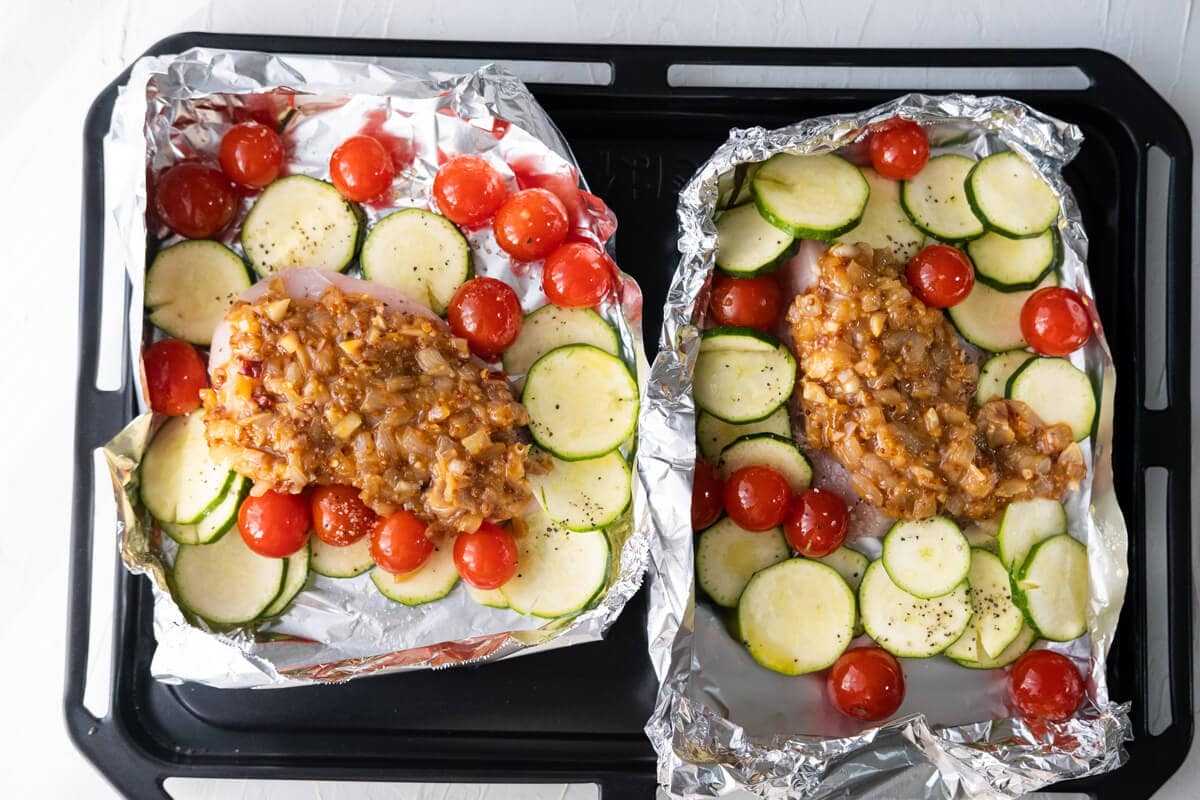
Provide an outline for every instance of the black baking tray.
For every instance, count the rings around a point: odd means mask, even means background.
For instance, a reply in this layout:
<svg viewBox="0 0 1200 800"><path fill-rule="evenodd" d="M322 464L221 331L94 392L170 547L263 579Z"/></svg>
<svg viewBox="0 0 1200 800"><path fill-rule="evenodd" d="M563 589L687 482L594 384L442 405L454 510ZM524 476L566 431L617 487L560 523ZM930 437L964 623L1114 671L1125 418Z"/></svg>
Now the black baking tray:
<svg viewBox="0 0 1200 800"><path fill-rule="evenodd" d="M734 126L777 127L803 118L870 107L903 93L897 89L717 88L671 86L667 73L673 64L710 65L717 75L728 65L913 68L1076 68L1086 79L1084 88L1003 91L1084 129L1086 144L1064 174L1076 193L1091 241L1090 274L1118 373L1113 454L1116 488L1130 527L1130 583L1107 673L1112 697L1131 702L1134 734L1128 766L1108 775L1061 784L1054 789L1124 800L1147 798L1183 763L1192 739L1189 327L1192 150L1186 128L1172 108L1128 66L1111 55L1093 50L773 49L532 44L313 38L185 33L162 40L146 54L174 53L196 46L335 56L607 63L613 72L607 85L532 84L533 92L566 136L593 188L619 216L618 258L644 289L646 338L656 341L667 284L675 266L675 194ZM655 784L654 757L642 729L652 710L656 681L647 656L644 591L631 602L605 641L485 666L381 676L344 685L264 691L161 685L149 677L153 644L150 583L118 568L109 715L97 719L83 706L93 557L93 480L93 454L134 415L134 397L128 363L122 390L96 390L102 273L104 164L101 141L125 73L96 98L85 124L80 306L80 335L65 707L67 726L77 746L119 790L131 797L162 797L166 777L597 783L605 800L652 797ZM1151 702L1162 686L1150 684L1144 472L1154 466L1167 470L1166 572L1151 590L1166 596L1166 676L1171 723L1153 734L1148 730ZM1146 285L1153 280L1167 287L1165 307L1149 316L1165 325L1167 406L1148 411L1142 366L1147 352ZM1149 263L1146 248L1148 153L1153 146L1167 159L1165 258ZM971 80L937 89L970 91Z"/></svg>

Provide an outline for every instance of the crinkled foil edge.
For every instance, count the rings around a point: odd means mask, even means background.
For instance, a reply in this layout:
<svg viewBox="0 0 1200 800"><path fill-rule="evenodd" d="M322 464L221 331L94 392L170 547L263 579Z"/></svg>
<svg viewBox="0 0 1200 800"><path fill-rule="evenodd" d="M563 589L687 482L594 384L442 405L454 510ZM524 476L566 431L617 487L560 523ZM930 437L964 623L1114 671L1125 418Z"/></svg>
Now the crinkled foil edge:
<svg viewBox="0 0 1200 800"><path fill-rule="evenodd" d="M1033 730L1017 718L946 727L933 726L918 714L842 739L790 736L784 731L767 741L751 738L741 727L686 694L693 667L694 598L690 487L695 454L691 375L698 347L697 309L713 268L717 236L711 219L718 202L718 177L740 164L761 161L778 152L824 152L850 144L865 125L899 115L925 123L966 122L1033 161L1061 198L1064 215L1060 229L1070 276L1084 292L1092 293L1086 272L1087 240L1073 194L1060 172L1077 153L1083 138L1079 129L1006 97L910 94L863 112L814 118L778 130L736 128L682 190L678 206L680 262L668 292L659 353L652 367L642 416L637 478L643 491L656 488L649 518L654 530L649 580L648 638L650 655L660 681L655 711L645 730L658 754L658 782L673 796L692 798L751 794L765 798L853 797L956 798L1014 798L1054 782L1114 770L1127 759L1122 743L1131 738L1128 705L1109 701L1104 666L1125 592L1127 531L1113 488L1111 461L1114 372L1111 356L1101 335L1086 357L1088 372L1101 378L1102 407L1092 464L1092 490L1086 523L1092 598L1089 616L1094 704L1074 720Z"/></svg>

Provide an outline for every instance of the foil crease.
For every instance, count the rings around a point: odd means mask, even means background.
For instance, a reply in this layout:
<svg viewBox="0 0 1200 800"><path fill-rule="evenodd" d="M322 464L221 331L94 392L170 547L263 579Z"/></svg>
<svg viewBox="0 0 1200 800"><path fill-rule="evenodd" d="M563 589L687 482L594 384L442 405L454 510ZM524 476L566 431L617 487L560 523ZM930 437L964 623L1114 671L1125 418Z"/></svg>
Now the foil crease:
<svg viewBox="0 0 1200 800"><path fill-rule="evenodd" d="M161 419L148 412L139 354L144 338L155 335L143 322L143 290L148 248L176 241L165 227L148 229L147 175L195 153L212 157L231 114L240 120L264 111L284 120L285 133L296 131L288 162L289 171L326 178L329 152L373 116L384 133L411 144L411 165L397 173L396 200L385 207L364 206L369 222L406 204L425 204L441 153L481 153L512 185L516 163L530 174L587 188L565 139L520 80L492 64L465 75L400 71L383 60L338 59L197 48L184 53L139 59L119 94L105 141L106 268L122 264L132 286L128 324L140 414L104 449L116 492L122 559L131 573L148 575L153 588L156 649L150 672L168 684L189 681L225 688L274 687L343 681L367 675L486 662L600 639L641 584L650 549L645 494L637 493L631 510L607 530L614 555L601 602L576 616L547 620L478 605L459 587L442 601L409 608L382 597L365 574L353 579L332 579L310 574L308 585L282 616L258 625L216 630L185 616L172 597L167 574L177 545L159 532L138 500L137 465ZM508 261L488 229L470 232L476 274L500 276L515 287L526 312L545 304L538 270ZM604 304L599 312L619 333L622 357L643 383L647 372L641 329L641 294L633 279L622 273L618 301ZM587 225L575 232L611 249L616 220L600 203L583 203ZM254 198L246 197L230 230L236 231ZM232 232L223 241L241 252Z"/></svg>
<svg viewBox="0 0 1200 800"><path fill-rule="evenodd" d="M724 629L712 607L695 604L690 488L696 451L691 380L717 246L713 212L728 205L734 176L779 152L816 153L838 150L855 161L861 159L864 127L899 114L924 124L935 148L977 156L1011 148L1031 160L1061 200L1062 283L1092 295L1086 267L1087 240L1076 201L1060 173L1083 142L1079 129L1005 97L911 94L863 112L815 118L779 129L735 129L681 191L678 208L680 261L667 296L659 353L652 367L642 412L637 477L642 490L656 489L649 517L654 529L649 576L649 653L661 683L654 712L645 729L658 754L658 783L671 797L854 798L941 800L1014 798L1054 782L1114 770L1126 760L1123 742L1131 738L1128 705L1110 702L1105 681L1105 662L1114 634L1127 580L1127 530L1114 493L1111 463L1114 369L1102 332L1071 359L1102 387L1097 437L1083 450L1090 467L1088 481L1066 501L1072 535L1087 543L1091 586L1088 634L1074 642L1047 645L1091 665L1084 704L1075 718L1060 724L1028 725L1006 708L1004 674L961 669L944 659L905 660L907 695L899 719L868 729L833 712L824 696L823 674L788 679L758 667Z"/></svg>

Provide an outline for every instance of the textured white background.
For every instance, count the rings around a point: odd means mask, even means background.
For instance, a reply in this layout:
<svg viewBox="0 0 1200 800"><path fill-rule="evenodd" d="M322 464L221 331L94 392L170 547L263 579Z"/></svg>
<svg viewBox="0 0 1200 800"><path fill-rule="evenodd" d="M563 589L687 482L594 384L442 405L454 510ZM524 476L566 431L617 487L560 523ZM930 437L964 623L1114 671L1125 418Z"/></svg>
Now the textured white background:
<svg viewBox="0 0 1200 800"><path fill-rule="evenodd" d="M355 0L7 0L0 4L0 97L6 116L0 127L0 232L4 233L0 319L0 420L4 420L0 476L4 529L0 536L0 704L0 796L101 798L113 795L98 774L71 748L62 723L61 702L73 402L81 126L87 106L104 85L156 39L184 30L323 35L531 41L809 46L1095 47L1111 51L1135 66L1186 118L1193 132L1200 130L1200 28L1189 0L1087 2L1083 0L940 0L932 2L832 0L828 2L717 0L567 2ZM261 785L230 784L174 786L179 798L302 798L363 797L414 800L589 798L591 789L385 786ZM1195 798L1200 756L1194 749L1192 761L1159 797Z"/></svg>

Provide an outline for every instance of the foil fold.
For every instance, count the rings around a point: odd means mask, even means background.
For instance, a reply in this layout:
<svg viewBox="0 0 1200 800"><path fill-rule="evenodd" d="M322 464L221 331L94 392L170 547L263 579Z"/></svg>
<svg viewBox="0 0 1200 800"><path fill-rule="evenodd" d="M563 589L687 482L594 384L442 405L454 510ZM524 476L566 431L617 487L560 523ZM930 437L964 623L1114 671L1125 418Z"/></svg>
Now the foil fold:
<svg viewBox="0 0 1200 800"><path fill-rule="evenodd" d="M1096 438L1083 450L1090 469L1086 483L1066 500L1072 534L1087 544L1092 595L1088 615L1089 633L1077 641L1048 646L1091 664L1087 696L1077 717L1060 724L1029 725L1009 714L1003 674L961 669L944 659L905 660L907 695L901 718L870 729L839 716L824 697L823 674L786 679L757 666L726 631L711 607L696 604L690 515L691 479L696 454L691 380L717 246L713 212L728 205L735 175L777 153L839 152L861 162L865 126L898 115L923 123L936 149L979 156L1006 149L1018 151L1045 177L1061 201L1062 283L1092 295L1086 267L1087 240L1076 201L1060 173L1083 142L1080 129L1006 97L910 94L866 111L811 119L780 129L735 129L681 191L678 208L680 260L667 296L659 353L651 369L640 425L638 485L655 488L649 517L654 529L649 576L648 638L650 655L660 681L655 711L645 730L658 754L658 782L671 797L854 798L941 800L1014 798L1054 782L1114 770L1126 760L1123 742L1131 738L1128 705L1109 701L1104 664L1113 638L1127 580L1127 530L1114 493L1111 463L1114 369L1102 332L1071 359L1100 386L1101 406Z"/></svg>

